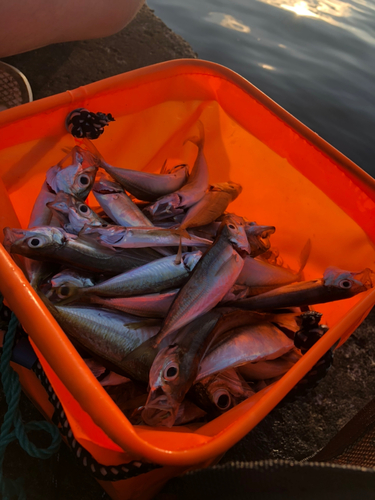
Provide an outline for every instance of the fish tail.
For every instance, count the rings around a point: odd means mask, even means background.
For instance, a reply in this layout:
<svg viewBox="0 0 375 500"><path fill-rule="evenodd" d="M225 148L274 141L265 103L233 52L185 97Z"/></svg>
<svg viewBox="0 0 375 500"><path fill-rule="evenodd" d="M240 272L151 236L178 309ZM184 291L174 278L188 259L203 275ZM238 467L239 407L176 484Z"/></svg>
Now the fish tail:
<svg viewBox="0 0 375 500"><path fill-rule="evenodd" d="M298 276L299 276L301 280L303 277L303 271L306 265L311 252L311 242L310 238L309 238L306 243L301 252L300 257L300 267L298 272Z"/></svg>
<svg viewBox="0 0 375 500"><path fill-rule="evenodd" d="M197 123L197 125L199 129L199 135L197 136L192 136L186 139L183 144L187 142L191 142L196 145L199 149L203 149L203 147L205 140L205 131L203 123L199 120Z"/></svg>
<svg viewBox="0 0 375 500"><path fill-rule="evenodd" d="M93 142L86 138L85 137L82 141L82 143L86 146L87 150L91 153L97 158L101 160L104 160L103 156L101 154Z"/></svg>

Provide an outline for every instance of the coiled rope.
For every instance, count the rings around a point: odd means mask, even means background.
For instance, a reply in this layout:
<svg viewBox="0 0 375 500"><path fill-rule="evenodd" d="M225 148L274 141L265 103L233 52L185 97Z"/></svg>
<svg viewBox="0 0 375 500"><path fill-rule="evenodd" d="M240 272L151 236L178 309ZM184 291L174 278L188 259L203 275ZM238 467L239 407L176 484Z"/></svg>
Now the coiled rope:
<svg viewBox="0 0 375 500"><path fill-rule="evenodd" d="M61 436L56 426L46 421L35 421L24 424L21 415L19 408L19 403L21 392L21 387L18 375L11 367L10 363L18 322L16 316L12 313L8 328L4 340L3 349L0 360L0 366L1 380L7 405L7 411L4 417L0 432L0 486L1 498L4 500L9 500L16 495L20 500L27 499L20 480L14 481L3 477L3 465L6 447L14 440L18 440L20 445L30 456L42 459L48 459L58 451L61 441ZM39 448L29 440L27 433L33 430L43 430L49 433L52 439L48 448Z"/></svg>

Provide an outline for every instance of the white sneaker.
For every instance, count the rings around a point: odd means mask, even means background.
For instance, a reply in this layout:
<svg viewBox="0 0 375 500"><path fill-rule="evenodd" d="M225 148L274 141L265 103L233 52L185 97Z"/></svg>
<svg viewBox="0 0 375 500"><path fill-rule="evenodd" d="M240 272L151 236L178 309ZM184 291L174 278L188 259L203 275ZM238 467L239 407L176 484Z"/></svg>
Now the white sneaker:
<svg viewBox="0 0 375 500"><path fill-rule="evenodd" d="M0 62L0 111L33 101L32 91L28 81L24 74L14 67L1 61Z"/></svg>

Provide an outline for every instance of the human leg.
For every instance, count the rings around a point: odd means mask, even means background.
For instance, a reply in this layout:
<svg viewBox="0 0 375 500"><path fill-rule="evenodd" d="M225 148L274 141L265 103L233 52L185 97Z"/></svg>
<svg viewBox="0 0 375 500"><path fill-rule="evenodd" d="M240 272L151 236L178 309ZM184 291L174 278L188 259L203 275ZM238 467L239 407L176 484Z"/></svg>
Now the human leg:
<svg viewBox="0 0 375 500"><path fill-rule="evenodd" d="M104 37L118 32L130 22L146 0L78 0L20 0L0 1L0 58L24 52L55 43Z"/></svg>

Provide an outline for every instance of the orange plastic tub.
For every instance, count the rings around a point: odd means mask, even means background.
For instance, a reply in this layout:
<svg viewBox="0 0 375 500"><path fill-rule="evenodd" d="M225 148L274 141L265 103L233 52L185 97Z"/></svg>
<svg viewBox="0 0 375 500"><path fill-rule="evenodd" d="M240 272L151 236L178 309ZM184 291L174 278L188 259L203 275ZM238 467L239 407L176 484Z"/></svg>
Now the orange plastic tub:
<svg viewBox="0 0 375 500"><path fill-rule="evenodd" d="M0 226L26 227L33 204L44 180L46 170L60 160L76 141L65 130L64 121L69 112L78 107L112 114L116 119L94 143L108 163L152 172L158 171L166 159L174 163L193 163L196 152L194 146L183 141L197 131L197 121L202 120L206 133L205 151L212 183L230 180L243 184L243 192L229 209L258 223L277 226L271 243L278 248L286 264L298 270L299 254L309 237L312 243L312 251L305 272L306 279L320 278L328 265L360 272L366 267L375 268L375 180L237 74L221 66L201 60L176 60L133 71L0 113ZM64 409L76 439L102 464L117 464L136 459L166 466L134 479L101 484L114 499L151 498L168 478L192 467L201 467L213 462L247 433L275 406L333 344L348 337L366 316L375 302L375 290L341 301L316 306L330 330L280 381L207 424L166 429L131 425L93 376L72 345L26 281L22 272L0 245L0 291L27 331L44 369ZM19 368L24 389L47 416L51 415L51 408L34 374Z"/></svg>

